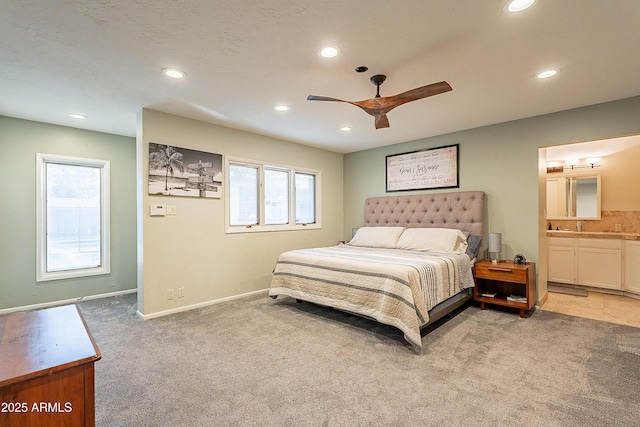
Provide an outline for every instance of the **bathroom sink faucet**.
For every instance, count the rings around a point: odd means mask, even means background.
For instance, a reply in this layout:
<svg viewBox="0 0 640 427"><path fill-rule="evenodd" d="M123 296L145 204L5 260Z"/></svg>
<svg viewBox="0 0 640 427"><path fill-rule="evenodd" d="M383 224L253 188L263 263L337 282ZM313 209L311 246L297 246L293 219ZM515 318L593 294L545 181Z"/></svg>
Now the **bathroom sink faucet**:
<svg viewBox="0 0 640 427"><path fill-rule="evenodd" d="M582 232L582 229L585 223L585 221L578 221L577 224L577 230L578 232Z"/></svg>

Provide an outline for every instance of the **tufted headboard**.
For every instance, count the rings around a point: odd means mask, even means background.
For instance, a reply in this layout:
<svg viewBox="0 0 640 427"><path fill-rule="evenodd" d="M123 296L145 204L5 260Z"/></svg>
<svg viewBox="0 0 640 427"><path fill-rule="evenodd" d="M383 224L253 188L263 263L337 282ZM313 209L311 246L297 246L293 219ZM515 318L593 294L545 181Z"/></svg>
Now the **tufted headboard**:
<svg viewBox="0 0 640 427"><path fill-rule="evenodd" d="M483 236L484 191L464 191L444 193L378 197L365 199L365 211L364 226L388 226L452 228Z"/></svg>

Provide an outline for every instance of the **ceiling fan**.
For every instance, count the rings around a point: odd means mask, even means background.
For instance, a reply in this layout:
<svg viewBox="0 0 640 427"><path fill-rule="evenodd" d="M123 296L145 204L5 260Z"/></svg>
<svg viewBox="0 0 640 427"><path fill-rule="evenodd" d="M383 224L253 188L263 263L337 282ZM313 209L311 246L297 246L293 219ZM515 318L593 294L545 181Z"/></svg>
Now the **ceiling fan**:
<svg viewBox="0 0 640 427"><path fill-rule="evenodd" d="M447 92L452 90L451 86L445 81L440 82L416 88L393 96L383 97L380 96L380 86L386 79L386 75L373 75L370 80L377 88L377 92L374 98L360 101L347 101L329 97L310 95L307 98L308 100L345 102L359 107L375 118L375 128L377 129L389 127L389 122L386 114L394 108L405 103Z"/></svg>

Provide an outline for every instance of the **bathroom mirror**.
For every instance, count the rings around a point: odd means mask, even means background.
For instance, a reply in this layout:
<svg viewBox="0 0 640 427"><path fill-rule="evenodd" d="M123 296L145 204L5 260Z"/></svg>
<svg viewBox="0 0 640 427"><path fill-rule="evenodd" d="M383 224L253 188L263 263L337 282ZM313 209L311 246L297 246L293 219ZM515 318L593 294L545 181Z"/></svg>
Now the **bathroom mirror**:
<svg viewBox="0 0 640 427"><path fill-rule="evenodd" d="M601 211L601 179L600 174L578 175L569 175L559 174L556 176L552 175L547 177L547 219L576 219L580 220L593 219L600 219Z"/></svg>

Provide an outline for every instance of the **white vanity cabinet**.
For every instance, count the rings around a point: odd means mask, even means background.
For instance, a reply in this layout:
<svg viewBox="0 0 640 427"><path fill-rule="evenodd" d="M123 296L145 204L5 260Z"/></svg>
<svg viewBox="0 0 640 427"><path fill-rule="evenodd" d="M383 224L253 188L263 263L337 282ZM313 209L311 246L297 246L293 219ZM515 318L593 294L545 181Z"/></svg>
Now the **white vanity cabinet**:
<svg viewBox="0 0 640 427"><path fill-rule="evenodd" d="M624 292L631 292L640 294L640 241L636 240L626 240L624 250L625 254L624 283Z"/></svg>
<svg viewBox="0 0 640 427"><path fill-rule="evenodd" d="M576 264L575 259L576 243L576 239L572 238L549 237L548 242L548 281L560 283L576 284Z"/></svg>
<svg viewBox="0 0 640 427"><path fill-rule="evenodd" d="M623 241L618 239L597 239L577 238L577 283L586 286L610 289L622 290L622 257Z"/></svg>
<svg viewBox="0 0 640 427"><path fill-rule="evenodd" d="M557 237L548 237L548 282L575 284L586 286L618 290L622 290L623 261L623 240L614 239L569 238ZM629 273L636 277L636 281L640 282L640 265L637 271ZM640 244L635 249L640 262ZM640 289L640 283L636 284Z"/></svg>

